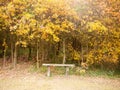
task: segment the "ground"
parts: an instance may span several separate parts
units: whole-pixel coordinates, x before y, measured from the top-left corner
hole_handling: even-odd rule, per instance
[[[25,64],[19,64],[16,69],[8,69],[2,70],[1,68],[0,75],[0,90],[120,90],[120,78],[113,79],[100,77],[87,77],[71,75],[67,76],[61,75],[54,75],[51,77],[46,77],[45,74],[43,74],[35,72],[34,73],[29,72],[29,64],[27,63],[23,63]]]

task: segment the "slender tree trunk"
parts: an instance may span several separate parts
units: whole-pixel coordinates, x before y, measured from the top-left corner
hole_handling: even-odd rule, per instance
[[[87,44],[87,56],[88,54],[89,48],[88,41]]]
[[[3,69],[6,65],[6,57],[7,45],[5,40],[4,38],[3,47],[4,45],[3,56]]]
[[[13,66],[15,69],[17,62],[17,45],[15,45],[14,53],[13,62]]]
[[[43,63],[44,62],[45,54],[44,44],[45,46],[44,41],[41,41],[41,45],[42,49],[41,52],[42,50],[42,56],[41,63]]]
[[[82,61],[78,60],[78,65],[80,66],[81,63],[80,62]]]
[[[84,59],[83,55],[84,57],[83,52],[83,45],[81,43],[81,52],[82,54],[81,56],[82,64]]]
[[[14,62],[14,58],[12,57],[14,57],[13,52],[14,54],[13,46],[13,42],[11,40],[11,58],[12,64]]]
[[[43,42],[40,40],[39,45],[39,59],[40,57],[39,63],[41,67],[42,63],[42,47],[41,49],[42,45],[41,43]]]
[[[32,58],[32,50],[31,46],[27,47],[29,48],[29,53],[28,60],[31,60]]]
[[[14,37],[10,36],[11,44],[10,42],[11,46],[11,58],[12,66],[14,69],[14,48],[13,41],[14,43],[13,38]]]
[[[58,42],[57,45],[56,55],[59,55],[60,46],[60,42]]]
[[[44,56],[45,58],[44,51],[45,50],[42,50],[42,61],[40,62],[44,62]]]
[[[63,39],[63,64],[67,63],[66,62],[66,58],[65,47],[65,39]]]
[[[3,61],[3,69],[6,65],[6,51],[4,49]]]
[[[37,64],[37,68],[38,70],[40,65],[39,60],[39,42],[37,42],[37,58],[36,56],[37,61],[36,66]]]

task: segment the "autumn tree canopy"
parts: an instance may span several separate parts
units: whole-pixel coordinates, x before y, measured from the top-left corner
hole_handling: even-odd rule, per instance
[[[37,64],[38,69],[43,62],[60,63],[75,63],[80,66],[82,62],[86,63],[90,66],[95,66],[103,68],[105,67],[113,69],[117,68],[120,64],[120,7],[120,0],[1,0],[0,3],[0,56],[4,58],[3,61],[5,65],[6,57],[11,57],[10,59],[14,67],[15,67],[19,58],[24,56],[28,59],[34,60]]]

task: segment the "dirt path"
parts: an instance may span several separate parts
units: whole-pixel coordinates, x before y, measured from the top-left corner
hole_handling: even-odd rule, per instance
[[[1,71],[0,76],[0,90],[120,90],[120,79],[112,79],[92,77],[73,76],[57,76],[55,75],[51,77],[47,77],[44,75],[42,75],[38,73],[31,73],[27,72],[27,69],[21,69],[23,70],[19,69],[21,70],[7,70]],[[22,66],[21,68],[23,68]]]

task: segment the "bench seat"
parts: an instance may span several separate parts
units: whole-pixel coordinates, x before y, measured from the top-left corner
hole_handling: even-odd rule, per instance
[[[66,73],[64,74],[68,75],[69,69],[69,67],[74,67],[76,65],[72,64],[42,64],[43,66],[47,66],[48,67],[47,76],[50,77],[50,72],[51,74],[50,68],[53,67],[57,67],[55,66],[62,67],[66,67]]]

